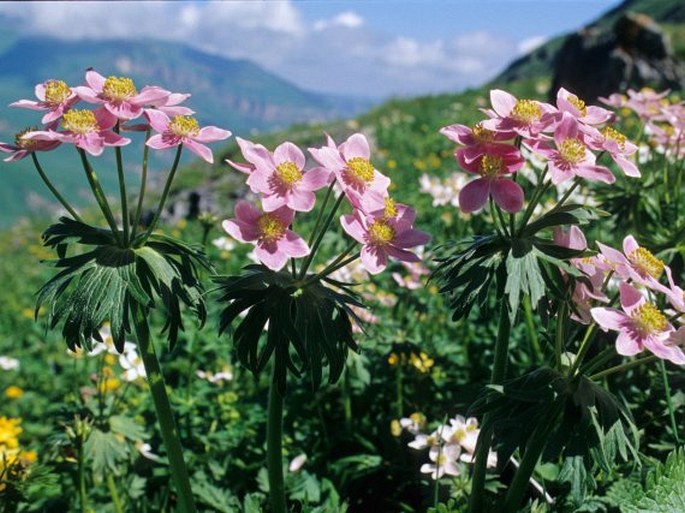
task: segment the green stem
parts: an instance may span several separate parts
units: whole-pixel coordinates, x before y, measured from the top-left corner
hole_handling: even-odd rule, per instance
[[[188,473],[183,457],[183,450],[179,438],[159,362],[150,335],[145,313],[140,305],[135,304],[131,306],[134,319],[134,326],[138,339],[139,350],[143,361],[151,394],[156,411],[162,437],[167,453],[171,475],[177,490],[179,511],[183,513],[196,513],[196,507],[194,501]]]
[[[396,418],[400,420],[403,416],[403,406],[404,402],[403,395],[403,377],[402,358],[398,356],[398,360],[396,366],[396,402],[395,406],[396,412]]]
[[[657,356],[651,355],[646,357],[634,360],[630,362],[622,364],[617,365],[600,372],[591,375],[589,379],[594,380],[598,380],[603,378],[609,375],[629,369],[635,367],[644,363],[648,363],[653,361],[657,359]]]
[[[135,240],[136,234],[141,221],[143,205],[146,188],[149,157],[149,146],[144,143],[143,153],[143,157],[141,175],[141,180],[137,206],[132,227],[132,231],[131,240]],[[151,128],[147,127],[145,141],[149,139],[151,132]]]
[[[86,485],[85,476],[85,464],[84,443],[85,441],[83,433],[79,433],[78,460],[78,480],[80,504],[82,513],[88,513],[88,506]]]
[[[344,191],[342,192],[337,199],[328,215],[313,244],[308,255],[302,265],[299,276],[300,279],[304,278],[308,269],[312,262],[318,248],[340,205],[345,197]]]
[[[32,152],[31,154],[34,165],[41,178],[50,191],[55,197],[74,219],[80,222],[83,222],[81,218],[68,202],[58,191],[49,179],[43,169],[39,162],[35,152]]]
[[[585,355],[589,349],[591,340],[593,339],[595,334],[597,330],[597,325],[598,324],[594,323],[587,327],[583,340],[581,342],[579,349],[569,373],[568,376],[570,377],[574,377]]]
[[[282,450],[283,398],[278,390],[275,368],[274,370],[269,391],[267,430],[267,463],[269,486],[269,491],[272,509],[272,513],[287,513],[283,471]]]
[[[352,434],[352,422],[353,418],[352,413],[352,407],[350,391],[350,386],[349,369],[346,364],[343,375],[342,386],[342,396],[345,425],[348,434]]]
[[[566,323],[568,312],[568,302],[563,301],[558,312],[555,339],[555,355],[558,369],[562,369],[562,363],[563,343],[565,339],[566,331]]]
[[[483,505],[487,460],[492,440],[492,430],[481,431],[476,449],[476,456],[473,473],[471,494],[469,500],[469,513],[482,513]],[[508,306],[504,298],[500,298],[501,303],[499,324],[493,365],[491,375],[490,384],[499,384],[505,379],[508,356],[509,339],[511,328]],[[489,425],[491,414],[485,413],[483,420],[483,426]]]
[[[556,404],[549,419],[538,424],[527,444],[524,455],[510,485],[504,501],[499,510],[504,513],[518,511],[522,499],[528,486],[533,473],[539,459],[547,443],[549,434],[553,428],[559,415],[564,407],[564,400],[559,400]]]
[[[333,192],[336,181],[335,179],[330,185],[327,190],[325,195],[321,206],[313,229],[311,233],[309,238],[308,245],[311,247],[318,229],[321,223],[325,209],[331,196]]]
[[[88,160],[85,152],[83,149],[77,148],[85,172],[91,189],[100,208],[109,225],[113,235],[118,242],[122,243],[118,228],[107,199],[94,171]]]
[[[172,183],[179,164],[183,146],[181,143],[177,149],[174,160],[165,184],[160,201],[152,221],[145,234],[144,239],[145,240],[149,237],[154,230],[160,217],[165,205],[170,189]]]
[[[302,287],[303,288],[320,279],[323,278],[339,269],[344,267],[358,258],[360,255],[359,251],[353,255],[342,261],[335,266],[329,265],[324,270],[317,274],[312,276],[303,282]]]
[[[114,507],[115,513],[124,513],[123,506],[121,499],[119,495],[113,475],[110,473],[108,473],[106,478],[107,484],[110,494],[112,500],[112,504]]]
[[[582,374],[587,375],[593,372],[596,368],[600,367],[610,360],[618,355],[614,347],[609,347],[601,352],[590,360],[586,365],[582,367]]]
[[[543,194],[551,187],[551,182],[544,183],[548,170],[547,165],[542,173],[539,181],[531,199],[524,213],[517,233],[517,237],[520,237],[527,224],[528,221],[532,215],[534,210]]]
[[[123,165],[121,146],[117,146],[115,149],[115,154],[118,177],[119,183],[122,214],[123,236],[123,241],[125,246],[128,245],[129,237],[129,217],[127,195],[124,170]],[[117,123],[114,128],[115,133],[119,133],[119,123]]]
[[[525,321],[532,352],[534,357],[534,361],[538,362],[542,361],[543,357],[540,346],[534,322],[532,306],[528,295],[525,295],[523,299],[523,304],[525,317]]]
[[[664,360],[660,360],[660,369],[661,373],[666,397],[670,420],[674,435],[675,440],[677,445],[680,446],[681,445],[681,441],[678,434],[678,429],[675,417],[675,414],[672,401],[672,396],[665,364]]]

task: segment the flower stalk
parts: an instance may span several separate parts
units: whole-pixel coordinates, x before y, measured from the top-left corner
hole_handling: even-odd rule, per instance
[[[269,486],[269,491],[273,513],[287,513],[283,472],[282,451],[283,403],[283,398],[278,389],[275,367],[269,389],[267,430],[267,463]]]

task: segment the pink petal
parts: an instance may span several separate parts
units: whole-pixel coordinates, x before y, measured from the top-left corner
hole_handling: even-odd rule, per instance
[[[230,235],[237,240],[245,243],[254,241],[258,239],[258,231],[257,227],[237,219],[230,219],[222,221],[222,228]]]
[[[143,107],[134,105],[128,102],[120,102],[116,103],[108,102],[103,105],[108,111],[119,119],[124,120],[131,120],[140,116],[143,112]]]
[[[316,201],[316,197],[314,193],[310,191],[295,188],[290,191],[290,194],[287,202],[288,206],[294,210],[302,212],[308,212],[312,210]]]
[[[262,166],[258,166],[250,173],[245,183],[251,188],[252,192],[266,194],[271,194],[275,191],[272,190],[272,184],[273,170],[267,170]]]
[[[483,207],[488,198],[490,190],[490,181],[479,178],[465,185],[459,193],[459,205],[461,210],[466,213],[473,212]]]
[[[316,167],[305,172],[299,185],[303,190],[316,191],[326,186],[330,183],[332,176],[331,171],[323,167]]]
[[[170,92],[157,86],[145,86],[139,94],[130,99],[130,102],[141,106],[152,104],[153,105],[162,105],[169,96]]]
[[[192,152],[199,156],[208,163],[212,164],[214,160],[212,151],[209,147],[194,140],[190,139],[184,139],[184,146],[188,148]]]
[[[640,353],[643,349],[642,345],[639,339],[635,338],[627,331],[621,331],[618,335],[615,344],[617,353],[626,356],[631,356]]]
[[[237,218],[242,221],[247,222],[245,223],[256,225],[257,221],[262,214],[254,205],[249,202],[245,200],[241,200],[236,203],[234,211]]]
[[[356,215],[344,215],[340,217],[340,222],[345,232],[354,239],[363,244],[365,244],[366,240],[366,230],[359,220]]]
[[[274,165],[270,152],[261,144],[255,144],[248,140],[243,139],[239,137],[235,137],[236,141],[241,150],[242,155],[247,161],[256,166],[262,166],[266,168],[273,169]]]
[[[286,230],[284,237],[277,241],[279,248],[289,256],[297,258],[303,257],[309,254],[310,249],[306,242],[297,234],[290,230]]]
[[[512,213],[518,212],[522,209],[524,201],[524,192],[520,185],[509,179],[500,179],[492,182],[490,189],[490,191],[496,204],[498,205],[507,212]]]
[[[14,107],[25,108],[33,110],[37,110],[40,111],[48,109],[35,101],[27,100],[18,100],[20,101],[13,102],[8,105],[10,107]]]
[[[231,132],[214,126],[208,126],[202,128],[197,136],[192,139],[204,143],[213,142],[221,140],[225,140],[231,136]]]
[[[156,134],[151,136],[146,143],[146,145],[154,149],[165,149],[173,147],[178,146],[181,142],[180,138],[174,139],[169,137],[165,137],[161,134]]]
[[[262,196],[261,202],[264,212],[272,212],[284,206],[290,206],[288,203],[288,196],[284,194],[285,195],[273,194],[266,194]]]
[[[609,330],[619,331],[623,330],[626,324],[631,322],[631,318],[619,310],[611,308],[601,307],[596,307],[591,309],[591,315],[604,331]]]
[[[349,160],[355,157],[361,157],[365,159],[370,159],[370,150],[368,142],[365,136],[359,133],[356,133],[351,136],[345,142],[341,144],[340,153],[344,156],[345,160]]]
[[[112,113],[106,108],[101,107],[93,111],[93,113],[101,130],[107,130],[115,126],[118,121],[117,116]]]
[[[105,101],[98,97],[98,92],[94,90],[90,87],[82,86],[77,86],[71,89],[76,93],[78,97],[87,102],[97,104],[101,104]]]
[[[85,75],[85,79],[88,85],[93,89],[98,92],[102,92],[104,85],[106,80],[104,76],[101,75],[97,72],[91,69],[87,71]]]
[[[303,153],[295,144],[286,141],[278,146],[274,151],[273,156],[274,161],[277,165],[286,162],[293,162],[299,169],[303,169],[305,164],[305,158]]]
[[[430,241],[431,237],[430,235],[422,231],[414,229],[409,229],[398,234],[393,241],[393,245],[399,248],[407,248],[424,245]]]
[[[272,212],[284,225],[289,226],[293,221],[295,215],[295,211],[290,208],[286,206],[284,206]]]
[[[383,249],[388,255],[399,261],[408,262],[419,262],[422,260],[414,253],[397,247],[393,245],[386,245]]]
[[[238,163],[234,162],[229,159],[225,159],[226,164],[227,163],[234,168],[239,171],[249,175],[250,174],[255,170],[255,168],[252,164],[248,164]]]
[[[490,98],[491,104],[496,113],[501,117],[505,117],[509,115],[516,104],[517,100],[514,96],[507,92],[499,89],[490,90]]]
[[[561,121],[554,132],[554,140],[558,147],[565,139],[576,139],[578,132],[578,121],[572,115],[567,112],[563,112]]]
[[[634,287],[626,282],[622,282],[619,287],[620,295],[620,302],[623,309],[629,314],[636,308],[644,304],[646,301],[643,295]]]
[[[440,129],[440,133],[453,141],[463,145],[470,146],[475,144],[476,142],[473,136],[471,128],[465,125],[459,124],[452,124],[454,125],[447,126]]]
[[[159,132],[163,132],[167,131],[170,120],[166,114],[159,110],[153,109],[145,109],[145,114],[151,126],[155,131]]]
[[[102,154],[104,149],[104,139],[97,134],[87,134],[82,137],[77,137],[76,146],[83,149],[90,154],[94,156],[98,156]]]
[[[123,146],[128,145],[131,141],[131,139],[123,137],[113,132],[109,131],[105,131],[100,133],[103,141],[106,146]]]
[[[309,148],[308,151],[319,164],[332,171],[342,171],[347,165],[336,148],[323,147],[321,148]]]
[[[626,176],[635,177],[641,177],[641,174],[638,168],[634,163],[622,156],[612,154],[613,159]]]
[[[288,256],[280,249],[276,243],[258,243],[255,249],[255,254],[260,261],[269,268],[275,271],[277,271],[283,268],[287,262]]]
[[[34,93],[37,98],[42,102],[46,101],[45,100],[45,93],[46,87],[45,83],[38,83],[34,88]]]
[[[373,246],[366,245],[362,247],[361,254],[361,261],[364,267],[370,274],[374,275],[383,271],[387,265],[387,256],[385,251]]]
[[[601,124],[606,122],[610,120],[614,115],[609,110],[596,106],[588,106],[586,115],[584,116],[583,121],[589,124],[594,125]]]
[[[579,164],[575,169],[575,174],[590,180],[600,181],[609,184],[614,183],[616,179],[609,169],[603,166],[588,164]]]
[[[629,235],[624,238],[622,246],[623,251],[625,255],[629,255],[640,247],[633,235]]]

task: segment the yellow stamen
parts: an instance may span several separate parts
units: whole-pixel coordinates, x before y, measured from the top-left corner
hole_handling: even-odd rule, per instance
[[[99,127],[95,116],[93,112],[88,110],[81,110],[75,109],[67,111],[63,116],[62,125],[65,130],[82,135],[97,131]]]
[[[469,432],[475,432],[478,428],[477,423],[466,424],[466,431]]]
[[[63,80],[48,80],[45,85],[45,102],[55,106],[60,104],[66,100],[72,93],[72,92],[68,85]]]
[[[109,76],[105,81],[103,88],[103,94],[109,99],[115,101],[121,101],[136,95],[137,91],[133,82],[132,79],[124,77]]]
[[[445,466],[448,461],[448,460],[445,454],[443,453],[441,453],[437,456],[436,461],[436,465],[441,467]]]
[[[625,150],[626,141],[627,137],[617,130],[611,127],[605,127],[601,132],[605,140],[611,140],[615,141],[618,145],[621,151]]]
[[[479,142],[490,142],[494,140],[495,132],[491,130],[484,128],[481,123],[479,123],[472,127],[472,134],[474,138]]]
[[[515,120],[528,124],[531,124],[541,118],[542,113],[540,105],[536,101],[525,99],[519,99],[516,103],[510,114]]]
[[[459,428],[454,431],[451,437],[452,440],[456,442],[461,442],[465,439],[467,435],[467,431],[463,428]]]
[[[570,94],[566,100],[572,105],[580,112],[581,116],[587,116],[587,108],[585,102],[576,96],[577,95]]]
[[[30,139],[24,137],[27,133],[39,130],[39,129],[35,127],[31,127],[23,130],[19,132],[15,135],[15,145],[20,148],[31,151],[35,149],[38,145],[38,141]]]
[[[480,171],[482,176],[488,178],[493,178],[498,176],[501,172],[503,168],[503,158],[498,156],[486,154],[481,159],[480,167]]]
[[[577,164],[585,160],[586,156],[586,148],[580,140],[568,138],[564,140],[559,146],[559,151],[563,160],[570,164]]]
[[[662,332],[667,326],[668,322],[665,316],[651,303],[645,303],[632,312],[631,317],[635,323],[636,328],[645,336]]]
[[[268,243],[272,243],[280,239],[284,234],[287,228],[287,226],[277,217],[273,214],[269,213],[265,213],[258,219],[257,223],[259,234],[259,240]]]
[[[659,278],[664,270],[665,266],[664,262],[653,255],[650,251],[643,247],[639,247],[627,255],[628,259],[637,269],[640,274],[650,276],[655,279]]]
[[[384,201],[385,205],[384,210],[384,218],[395,218],[398,213],[395,201],[391,198],[387,197]]]
[[[368,233],[371,244],[379,246],[384,246],[392,242],[395,236],[395,230],[383,219],[375,219],[368,229]]]
[[[198,135],[200,131],[199,125],[195,117],[178,115],[178,116],[173,117],[168,126],[168,130],[178,137],[193,137]]]
[[[299,167],[294,163],[290,161],[286,161],[276,166],[276,172],[278,176],[282,183],[289,186],[294,184],[298,182],[302,179],[302,173]]]
[[[356,181],[368,184],[374,180],[374,168],[368,159],[360,157],[355,157],[347,161],[347,174],[351,176]]]

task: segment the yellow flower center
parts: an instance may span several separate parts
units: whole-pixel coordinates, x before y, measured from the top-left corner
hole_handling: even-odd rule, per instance
[[[575,95],[571,94],[566,100],[572,105],[580,112],[581,116],[586,116],[587,112],[587,108],[585,102],[579,98]]]
[[[31,151],[37,147],[38,143],[37,141],[23,137],[28,133],[33,131],[40,130],[35,127],[31,127],[23,130],[19,132],[15,135],[15,145],[20,148]]]
[[[648,250],[642,247],[639,247],[627,255],[629,261],[636,267],[639,273],[643,275],[647,275],[657,279],[659,278],[664,270],[665,266],[664,262],[655,256]]]
[[[384,209],[384,218],[395,218],[398,213],[395,201],[391,198],[387,197],[384,201],[385,204]]]
[[[576,164],[585,160],[586,156],[586,148],[580,140],[568,138],[564,140],[559,147],[559,152],[563,160],[570,164]]]
[[[472,134],[475,139],[479,142],[490,142],[494,140],[495,132],[491,130],[484,128],[481,123],[479,123],[472,127]]]
[[[452,440],[456,442],[461,442],[466,438],[467,434],[466,430],[462,428],[457,428],[453,433],[451,437]]]
[[[276,167],[276,172],[278,176],[282,183],[289,186],[294,184],[298,182],[302,179],[302,173],[299,167],[294,163],[290,161],[287,161],[280,164]]]
[[[97,131],[99,127],[95,116],[93,112],[88,110],[81,110],[75,109],[65,113],[62,119],[62,125],[65,130],[82,135]]]
[[[259,234],[259,239],[264,242],[272,243],[280,239],[284,234],[287,228],[287,226],[277,217],[273,214],[269,213],[265,213],[258,219],[257,223]]]
[[[530,124],[540,119],[542,114],[540,105],[536,101],[525,99],[519,99],[516,103],[510,114],[514,119],[523,123]]]
[[[667,326],[667,319],[652,303],[645,303],[632,312],[631,317],[635,323],[635,325],[642,335],[648,335],[662,332]]]
[[[423,425],[424,424],[426,419],[424,415],[418,412],[413,412],[409,417],[411,421],[419,425]]]
[[[68,85],[63,80],[48,80],[45,86],[45,102],[51,105],[58,105],[65,101],[72,93],[72,92]]]
[[[625,150],[626,141],[627,137],[617,130],[611,127],[605,127],[601,132],[603,136],[606,140],[611,140],[615,141],[618,145],[621,151]]]
[[[473,432],[477,430],[477,424],[475,423],[471,423],[473,424],[467,424],[466,427],[466,431],[469,432]]]
[[[374,178],[374,168],[368,159],[360,157],[355,157],[347,161],[347,167],[348,175],[350,175],[356,180],[363,183],[371,183]]]
[[[103,94],[109,99],[115,101],[121,101],[136,95],[137,91],[133,82],[132,79],[124,77],[109,76],[105,81],[103,88]]]
[[[199,125],[196,119],[191,116],[183,116],[180,115],[173,117],[168,126],[168,130],[178,137],[193,137],[198,135],[200,131]]]
[[[440,467],[444,467],[448,461],[448,460],[445,454],[441,452],[442,453],[439,453],[436,459],[436,465]]]
[[[503,168],[503,158],[498,156],[486,154],[482,158],[480,164],[480,171],[482,176],[488,178],[493,178],[499,175]]]
[[[392,242],[395,236],[395,231],[384,219],[375,219],[368,229],[368,233],[371,244],[379,246],[383,246]]]

